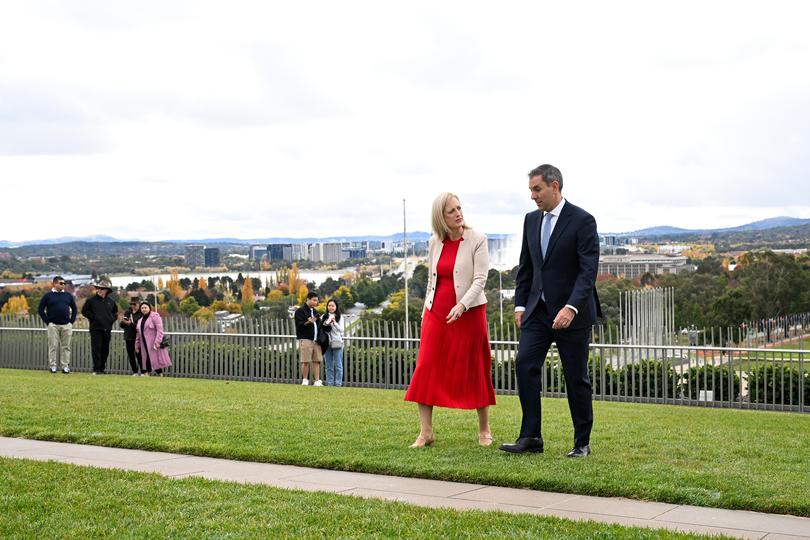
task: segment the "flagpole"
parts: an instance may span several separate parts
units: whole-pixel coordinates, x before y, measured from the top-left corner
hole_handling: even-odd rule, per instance
[[[404,335],[406,340],[406,348],[410,347],[408,340],[409,336],[409,305],[408,282],[408,251],[407,236],[406,213],[406,199],[403,199],[403,226],[404,262],[405,304],[405,331]]]

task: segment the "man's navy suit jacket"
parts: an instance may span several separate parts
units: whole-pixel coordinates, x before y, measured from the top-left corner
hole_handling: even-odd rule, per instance
[[[599,242],[595,219],[589,213],[566,200],[549,239],[547,254],[543,257],[540,243],[543,212],[539,209],[527,214],[524,221],[523,240],[516,282],[515,305],[526,307],[521,324],[534,314],[543,293],[551,321],[565,305],[573,306],[579,310],[568,329],[580,329],[595,324],[597,316],[602,316],[595,285],[599,258]]]

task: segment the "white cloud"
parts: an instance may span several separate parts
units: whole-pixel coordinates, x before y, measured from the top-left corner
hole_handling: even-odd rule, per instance
[[[382,3],[140,2],[125,10],[105,2],[33,2],[5,3],[0,9],[0,170],[5,200],[32,202],[4,205],[1,239],[16,240],[64,235],[104,234],[132,238],[309,236],[387,234],[401,229],[402,198],[407,198],[409,229],[428,230],[430,201],[442,190],[459,192],[468,217],[478,229],[494,233],[519,231],[524,213],[534,208],[528,197],[526,171],[543,162],[555,163],[564,172],[566,197],[594,213],[602,231],[623,231],[663,224],[685,227],[721,227],[777,215],[810,216],[808,190],[810,131],[810,38],[803,27],[809,11],[802,2],[685,2],[670,6],[644,2],[565,4],[411,3],[394,7]],[[36,194],[54,194],[73,211],[53,222],[31,218]],[[85,208],[101,203],[92,194],[103,190],[108,208],[101,217]],[[143,209],[135,222],[124,210],[134,205]]]

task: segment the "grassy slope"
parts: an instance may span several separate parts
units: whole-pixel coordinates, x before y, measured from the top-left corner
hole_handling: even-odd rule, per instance
[[[0,435],[169,451],[229,458],[462,481],[607,496],[613,496],[810,516],[810,437],[810,415],[599,402],[595,404],[594,454],[586,460],[569,460],[563,457],[571,445],[572,430],[565,400],[544,399],[546,454],[519,456],[477,446],[475,412],[436,409],[437,447],[416,451],[406,448],[418,431],[415,405],[402,402],[402,391],[300,387],[289,385],[164,378],[92,377],[83,374],[53,375],[43,372],[0,370]],[[514,397],[500,397],[491,414],[496,442],[511,439],[517,434],[520,418],[519,401]]]

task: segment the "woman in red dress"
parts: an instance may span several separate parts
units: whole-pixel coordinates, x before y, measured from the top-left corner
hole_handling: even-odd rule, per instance
[[[489,423],[488,407],[495,404],[495,396],[491,378],[491,355],[487,332],[485,287],[489,264],[486,237],[474,231],[465,224],[461,206],[456,195],[443,192],[433,201],[432,226],[434,234],[431,239],[428,252],[429,275],[421,331],[420,347],[414,374],[404,400],[419,403],[420,434],[410,447],[415,448],[432,445],[435,441],[432,425],[433,406],[478,410],[479,444],[486,446],[493,444]]]

